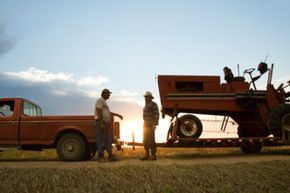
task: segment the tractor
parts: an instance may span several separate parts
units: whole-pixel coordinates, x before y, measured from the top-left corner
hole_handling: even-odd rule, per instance
[[[282,84],[275,89],[272,83],[272,77],[274,65],[273,63],[269,69],[267,63],[261,61],[257,68],[259,75],[253,77],[254,68],[246,69],[242,76],[234,76],[230,68],[226,67],[223,69],[225,82],[221,83],[221,76],[197,76],[175,75],[158,75],[158,81],[159,91],[162,108],[161,112],[163,117],[166,115],[170,116],[173,120],[168,132],[167,141],[174,141],[184,139],[195,139],[199,138],[203,130],[203,125],[201,121],[195,114],[213,115],[224,116],[223,125],[226,125],[229,118],[235,121],[238,125],[237,132],[239,139],[246,138],[266,138],[270,136],[287,139],[289,138],[290,128],[290,106],[289,101],[290,93],[285,90],[290,84],[290,79],[286,85]],[[258,90],[255,82],[267,73],[268,75],[266,90]],[[243,152],[260,152],[261,146],[253,146],[249,147],[241,146]],[[246,82],[246,78],[251,79]]]

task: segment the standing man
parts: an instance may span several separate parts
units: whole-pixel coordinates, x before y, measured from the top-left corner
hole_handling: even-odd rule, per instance
[[[158,107],[156,103],[152,101],[154,98],[151,92],[147,91],[144,95],[145,99],[145,106],[143,109],[143,118],[144,122],[143,129],[143,140],[145,152],[145,155],[139,160],[156,160],[156,151],[155,132],[156,126],[158,125],[159,117],[159,112]],[[151,158],[150,155],[150,149],[151,151]]]
[[[110,112],[110,110],[107,104],[106,100],[109,99],[111,92],[107,89],[103,89],[102,94],[101,92],[101,97],[97,99],[95,107],[96,130],[97,149],[98,151],[98,160],[103,161],[105,160],[104,154],[104,150],[106,150],[108,154],[109,158],[109,161],[118,161],[115,157],[112,152],[112,147],[113,133],[112,129],[113,125],[112,120],[113,120],[113,116],[117,116],[121,119],[123,119],[122,115],[116,113]]]

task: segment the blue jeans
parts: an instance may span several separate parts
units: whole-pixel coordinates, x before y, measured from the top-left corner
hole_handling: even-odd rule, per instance
[[[155,135],[155,131],[154,124],[151,122],[146,122],[145,120],[143,127],[143,139],[144,149],[147,151],[151,150],[152,155],[155,155],[156,153],[156,148]]]
[[[112,151],[112,128],[110,123],[104,123],[103,128],[100,128],[100,123],[98,120],[96,123],[96,139],[97,143],[98,157],[104,157],[104,151],[106,150],[110,158],[111,157],[113,156]]]

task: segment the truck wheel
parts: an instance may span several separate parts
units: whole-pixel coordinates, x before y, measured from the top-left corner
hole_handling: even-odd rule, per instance
[[[243,152],[248,154],[252,154],[259,153],[261,151],[262,147],[261,145],[253,144],[254,145],[245,144],[240,147],[242,151]]]
[[[182,138],[197,138],[201,135],[203,127],[201,121],[196,116],[192,115],[185,115],[181,117],[180,117],[178,122],[177,131],[177,135]]]
[[[57,153],[60,159],[64,161],[79,161],[84,160],[86,155],[87,147],[86,143],[83,137],[77,134],[73,133],[68,133],[60,137],[57,143]]]
[[[288,136],[289,130],[288,132],[289,126],[287,123],[289,122],[290,112],[290,104],[281,104],[273,110],[270,114],[269,120],[268,124],[270,133],[274,135],[276,137],[281,137],[282,135],[282,129],[285,129],[286,134],[286,138]],[[282,123],[283,121],[283,125]]]

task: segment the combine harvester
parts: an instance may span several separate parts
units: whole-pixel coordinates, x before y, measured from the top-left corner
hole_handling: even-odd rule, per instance
[[[261,151],[262,146],[267,146],[290,145],[290,106],[289,101],[290,92],[286,92],[285,88],[289,86],[290,82],[289,80],[286,85],[282,84],[275,89],[272,83],[273,63],[269,69],[267,63],[261,62],[258,66],[259,76],[252,75],[256,68],[251,68],[244,71],[244,77],[234,77],[230,69],[225,66],[224,73],[226,83],[220,83],[220,76],[194,76],[172,75],[158,75],[158,81],[162,110],[163,119],[166,115],[171,117],[171,125],[168,131],[167,139],[167,143],[159,143],[158,146],[169,147],[240,147],[244,153],[257,153]],[[203,126],[201,120],[193,114],[215,115],[224,116],[221,128],[224,132],[229,118],[230,118],[238,124],[238,138],[199,138],[203,130]],[[258,90],[255,83],[263,74],[268,74],[268,80],[266,90]],[[250,78],[249,82],[244,79],[248,76]]]

